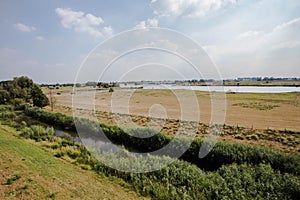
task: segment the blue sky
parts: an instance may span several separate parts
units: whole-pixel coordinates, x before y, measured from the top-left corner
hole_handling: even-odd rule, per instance
[[[62,0],[45,1],[31,0],[24,1],[8,0],[1,0],[0,5],[0,80],[10,79],[16,76],[26,75],[40,83],[73,82],[80,65],[84,59],[95,46],[118,33],[135,28],[158,27],[172,29],[182,33],[196,41],[207,53],[217,66],[222,77],[227,78],[250,76],[300,77],[300,1],[290,0],[148,0],[107,1],[101,0],[96,1]],[[212,76],[206,78],[217,78]]]

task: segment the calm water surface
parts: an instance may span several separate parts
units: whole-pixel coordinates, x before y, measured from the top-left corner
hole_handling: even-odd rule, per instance
[[[263,87],[255,86],[190,86],[170,85],[154,85],[148,84],[150,85],[144,85],[144,89],[181,89],[196,90],[203,91],[230,92],[251,93],[277,93],[296,92],[300,92],[300,87],[292,87],[268,86]]]

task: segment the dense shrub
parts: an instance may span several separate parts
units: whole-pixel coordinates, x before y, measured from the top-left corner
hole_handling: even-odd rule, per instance
[[[12,104],[18,106],[22,105],[25,103],[30,103],[34,105],[34,106],[43,107],[49,104],[49,101],[45,94],[44,95],[40,87],[27,77],[21,76],[23,77],[17,77],[12,80],[6,81],[1,81],[0,84],[0,104]]]
[[[6,111],[1,111],[0,114],[0,118],[6,120],[15,119],[16,118],[16,114],[14,112]]]
[[[14,106],[10,105],[0,105],[0,119],[5,121],[5,123],[12,124],[15,122],[12,120],[15,120],[17,116],[14,111]]]
[[[10,105],[0,105],[0,112],[9,111],[14,111],[14,106]]]
[[[159,170],[145,173],[135,173],[123,172],[107,166],[99,162],[93,167],[96,171],[121,178],[132,185],[144,195],[149,195],[155,199],[296,199],[300,194],[300,183],[299,178],[288,174],[282,174],[272,169],[270,165],[261,164],[254,166],[243,164],[242,165],[232,164],[227,166],[223,165],[220,169],[215,172],[205,172],[194,165],[184,161],[179,160],[175,160],[169,165]],[[101,158],[107,163],[109,162],[111,166],[117,166],[125,168],[129,166],[134,169],[141,167],[141,163],[146,162],[140,157],[133,157],[129,159],[123,159],[124,152],[111,153],[103,154]],[[166,157],[148,156],[152,166],[158,166],[172,158]]]
[[[97,161],[83,145],[69,141],[63,138],[53,140],[53,130],[48,131],[42,127],[38,126],[31,126],[26,128],[22,131],[21,136],[39,141],[44,140],[54,142],[48,147],[55,150],[53,154],[57,157],[67,156],[74,160],[76,164],[88,166],[92,169],[101,174],[119,177],[131,185],[136,190],[143,195],[150,196],[154,199],[296,199],[300,194],[300,183],[299,178],[290,174],[283,174],[275,170],[268,164],[259,164],[254,166],[246,164],[239,165],[234,163],[230,165],[224,165],[214,172],[205,172],[196,166],[187,162],[180,160],[175,160],[169,157],[148,155],[146,159],[136,156],[128,156],[129,159],[124,159],[124,155],[129,155],[127,151],[123,150],[116,152],[108,152],[101,155],[97,158],[102,162]],[[163,169],[145,173],[141,173],[123,172],[117,169],[123,168],[138,169],[144,169],[148,167],[147,164],[155,168],[159,168],[164,163],[169,163],[173,162]],[[110,167],[102,163],[110,163]]]
[[[54,130],[55,129],[51,128],[47,130],[43,127],[42,126],[32,125],[34,126],[26,127],[24,128],[21,133],[20,136],[28,139],[32,139],[36,141],[49,141],[53,140],[54,136]]]
[[[274,170],[279,170],[283,173],[291,173],[296,175],[300,175],[300,156],[281,152],[261,147],[218,141],[214,147],[207,156],[201,159],[199,157],[199,150],[203,143],[203,140],[199,138],[195,138],[188,150],[180,157],[182,159],[195,164],[201,168],[208,170],[216,170],[225,164],[229,164],[236,163],[240,164],[245,163],[256,165],[261,163],[266,164],[270,164]],[[116,126],[112,126],[104,124],[100,124],[97,122],[86,119],[76,119],[77,127],[80,127],[80,133],[82,134],[86,133],[90,137],[100,137],[103,130],[107,138],[116,143],[123,145],[127,148],[133,148],[141,152],[147,152],[154,151],[161,148],[170,143],[173,138],[160,133],[148,138],[139,138],[131,135],[149,135],[153,133],[147,129],[130,130],[132,134],[128,134],[122,129]],[[41,109],[28,107],[24,112],[28,115],[44,122],[50,124],[66,129],[76,130],[76,128],[72,117],[59,113],[54,113]],[[181,149],[180,143],[186,143],[187,138],[183,137],[176,140],[172,149],[177,150]],[[173,152],[165,152],[171,157]]]
[[[257,165],[261,163],[267,164],[271,165],[274,170],[279,170],[283,173],[285,172],[292,173],[298,175],[300,174],[300,156],[298,155],[289,154],[269,149],[262,147],[247,145],[235,143],[231,143],[222,141],[218,141],[208,155],[202,159],[197,159],[200,148],[203,142],[201,139],[196,138],[193,142],[191,146],[188,150],[181,158],[183,159],[196,164],[202,168],[210,170],[214,170],[220,167],[225,164],[237,163],[240,164],[245,163]]]
[[[69,116],[67,116],[61,113],[57,113],[49,112],[45,110],[35,107],[30,107],[26,106],[24,112],[25,110],[25,114],[36,119],[46,123],[50,125],[54,125],[61,128],[65,130],[70,129],[76,131],[75,125],[74,124],[73,117]]]

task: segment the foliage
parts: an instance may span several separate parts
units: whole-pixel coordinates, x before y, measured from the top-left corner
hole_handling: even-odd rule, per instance
[[[282,144],[290,147],[294,147],[294,151],[298,151],[296,147],[300,144],[300,132],[287,130],[274,130],[270,129],[260,130],[256,130],[252,128],[247,128],[236,126],[232,126],[224,125],[222,131],[221,136],[228,135],[232,135],[234,138],[242,140],[246,139],[249,140],[265,140],[278,142]],[[206,131],[207,133],[207,127],[204,126],[206,125],[202,125],[204,130],[203,129],[204,135]]]
[[[119,84],[117,82],[107,83],[103,82],[99,82],[95,84],[100,88],[106,88],[119,87]]]
[[[218,141],[208,155],[201,159],[198,157],[200,149],[203,143],[203,140],[199,138],[195,138],[189,148],[180,158],[184,160],[197,165],[199,167],[206,170],[216,170],[225,164],[229,164],[236,163],[241,164],[245,163],[253,165],[266,164],[270,164],[274,170],[278,170],[282,173],[291,173],[296,175],[300,175],[300,156],[276,151],[262,147]],[[103,132],[107,138],[113,142],[124,146],[127,148],[132,148],[142,152],[151,152],[161,148],[170,143],[173,137],[159,133],[147,138],[140,138],[131,136],[138,133],[144,135],[152,135],[151,130],[149,133],[149,129],[143,129],[131,130],[131,134],[127,134],[128,130],[126,132],[122,129],[116,126],[112,126],[85,119],[75,119],[77,127],[80,127],[80,133],[88,133],[91,138],[95,137],[100,138]],[[37,108],[32,108],[28,107],[25,111],[26,114],[37,119],[49,124],[55,125],[61,127],[62,129],[66,128],[72,130],[76,130],[75,124],[72,117],[59,113],[53,113]],[[174,142],[173,149],[181,148],[180,144],[185,143],[188,138],[182,137]],[[167,152],[169,156],[172,156],[172,152]],[[136,132],[133,135],[132,132]]]
[[[33,85],[32,92],[31,92],[33,103],[33,105],[39,107],[43,107],[47,105],[49,105],[49,101],[48,99],[43,93],[40,87],[36,85]]]
[[[15,181],[21,178],[21,176],[17,174],[14,175],[7,179],[7,180],[6,184],[9,185],[13,184]]]
[[[20,136],[28,139],[32,139],[36,141],[50,141],[54,139],[54,129],[52,128],[47,130],[43,127],[42,126],[32,125],[34,126],[26,127],[24,128],[21,133]]]
[[[133,156],[128,159],[122,159],[124,155],[129,154],[125,149],[117,152],[109,152],[102,154],[99,158],[102,162],[96,160],[83,145],[68,141],[62,138],[51,140],[45,139],[53,143],[48,147],[56,150],[53,151],[56,157],[62,157],[67,156],[74,160],[76,164],[88,166],[100,174],[118,177],[130,184],[136,190],[140,193],[146,196],[150,196],[154,199],[296,199],[300,194],[300,182],[298,177],[288,174],[273,170],[269,164],[260,164],[255,166],[244,164],[239,165],[234,163],[230,165],[224,165],[214,172],[204,172],[196,166],[187,162],[166,157],[152,156],[148,155],[146,160],[145,158]],[[111,166],[117,166],[130,167],[136,169],[143,167],[142,163],[146,164],[145,160],[154,167],[159,167],[164,162],[173,162],[169,165],[159,170],[145,173],[137,173],[123,172],[102,164],[109,162]],[[43,141],[43,135],[39,135],[40,139],[35,141]],[[37,129],[32,126],[28,129]],[[44,132],[45,130],[38,132]]]
[[[17,77],[12,80],[8,81],[4,81],[0,82],[0,104],[6,104],[21,105],[27,102],[28,103],[33,103],[34,106],[43,107],[49,104],[49,102],[47,98],[43,93],[39,86],[37,84],[33,83],[33,81],[27,77],[21,76],[23,77]]]
[[[13,111],[14,110],[14,106],[10,105],[0,105],[0,112],[9,111]]]
[[[282,199],[280,198],[289,199],[297,199],[300,193],[300,182],[298,177],[292,176],[289,174],[281,174],[273,170],[270,165],[260,164],[254,167],[250,167],[244,164],[241,165],[233,164],[228,166],[222,166],[217,172],[224,180],[227,186],[227,190],[231,191],[233,194],[228,193],[230,198],[241,199],[245,197],[248,199]]]
[[[1,85],[0,87],[0,104],[4,104],[9,101],[10,97],[9,96],[9,92],[5,90],[1,89]]]
[[[1,112],[0,115],[0,119],[8,120],[9,119],[15,119],[16,118],[16,114],[13,112],[7,111],[3,111],[5,112]]]
[[[17,117],[15,113],[12,111],[14,111],[14,107],[10,105],[0,105],[0,119],[8,121],[9,120],[13,120]]]
[[[25,110],[25,114],[36,119],[46,123],[50,125],[55,125],[55,126],[65,130],[72,130],[76,131],[75,126],[73,119],[73,117],[69,116],[67,116],[61,113],[49,112],[45,110],[35,107],[30,107],[26,106],[24,112]]]
[[[240,106],[244,108],[251,108],[259,110],[271,110],[277,107],[279,107],[279,105],[273,104],[263,104],[256,102],[252,102],[250,103],[236,103],[232,105],[235,106]]]

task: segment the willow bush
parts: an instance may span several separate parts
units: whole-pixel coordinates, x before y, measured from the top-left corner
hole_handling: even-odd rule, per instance
[[[55,129],[51,128],[47,130],[44,127],[36,125],[34,125],[32,126],[23,128],[23,130],[21,132],[20,136],[25,138],[28,139],[32,139],[36,141],[53,141],[54,137],[54,130]]]
[[[199,138],[195,138],[189,148],[181,157],[181,159],[197,165],[199,167],[206,170],[218,170],[221,166],[236,163],[241,164],[246,163],[251,165],[268,164],[275,170],[278,170],[282,173],[289,173],[297,175],[300,175],[300,155],[289,154],[262,147],[248,145],[221,141],[217,142],[214,147],[207,156],[201,159],[198,157],[200,148],[203,143],[203,139]],[[141,152],[150,152],[161,148],[170,143],[173,137],[160,133],[148,138],[141,138],[130,135],[127,131],[136,132],[141,132],[134,134],[146,135],[152,133],[147,129],[139,129],[127,130],[125,131],[119,127],[96,122],[88,119],[75,119],[80,128],[80,134],[87,134],[91,137],[99,137],[102,131],[108,139],[117,144],[123,145],[127,148],[134,149]],[[72,117],[59,113],[54,113],[38,108],[26,107],[25,112],[27,115],[49,124],[66,129],[76,130],[75,124]],[[176,141],[176,143],[179,147],[174,144],[173,149],[180,148],[180,143],[182,142],[186,142],[187,138],[183,137]],[[173,152],[167,152],[170,156]]]
[[[239,165],[235,163],[228,165],[223,165],[217,170],[213,172],[205,172],[195,165],[185,161],[179,160],[164,156],[156,156],[148,155],[146,160],[138,156],[133,156],[129,159],[121,159],[129,153],[126,149],[116,152],[107,152],[98,157],[102,162],[97,161],[86,148],[81,144],[69,141],[64,138],[57,139],[53,139],[53,129],[48,130],[39,126],[30,126],[23,129],[21,136],[33,139],[38,142],[44,140],[52,142],[49,148],[64,149],[59,156],[68,156],[75,160],[76,164],[90,165],[90,169],[107,176],[114,176],[122,179],[131,185],[133,189],[146,196],[150,196],[154,199],[297,199],[300,194],[300,184],[299,177],[286,173],[282,173],[272,168],[270,164],[261,164],[256,165],[242,164]],[[159,167],[162,163],[172,161],[171,164],[159,170],[143,173],[123,172],[103,164],[108,162],[113,166],[119,166],[137,168],[145,167],[140,163],[150,162],[153,166]]]

